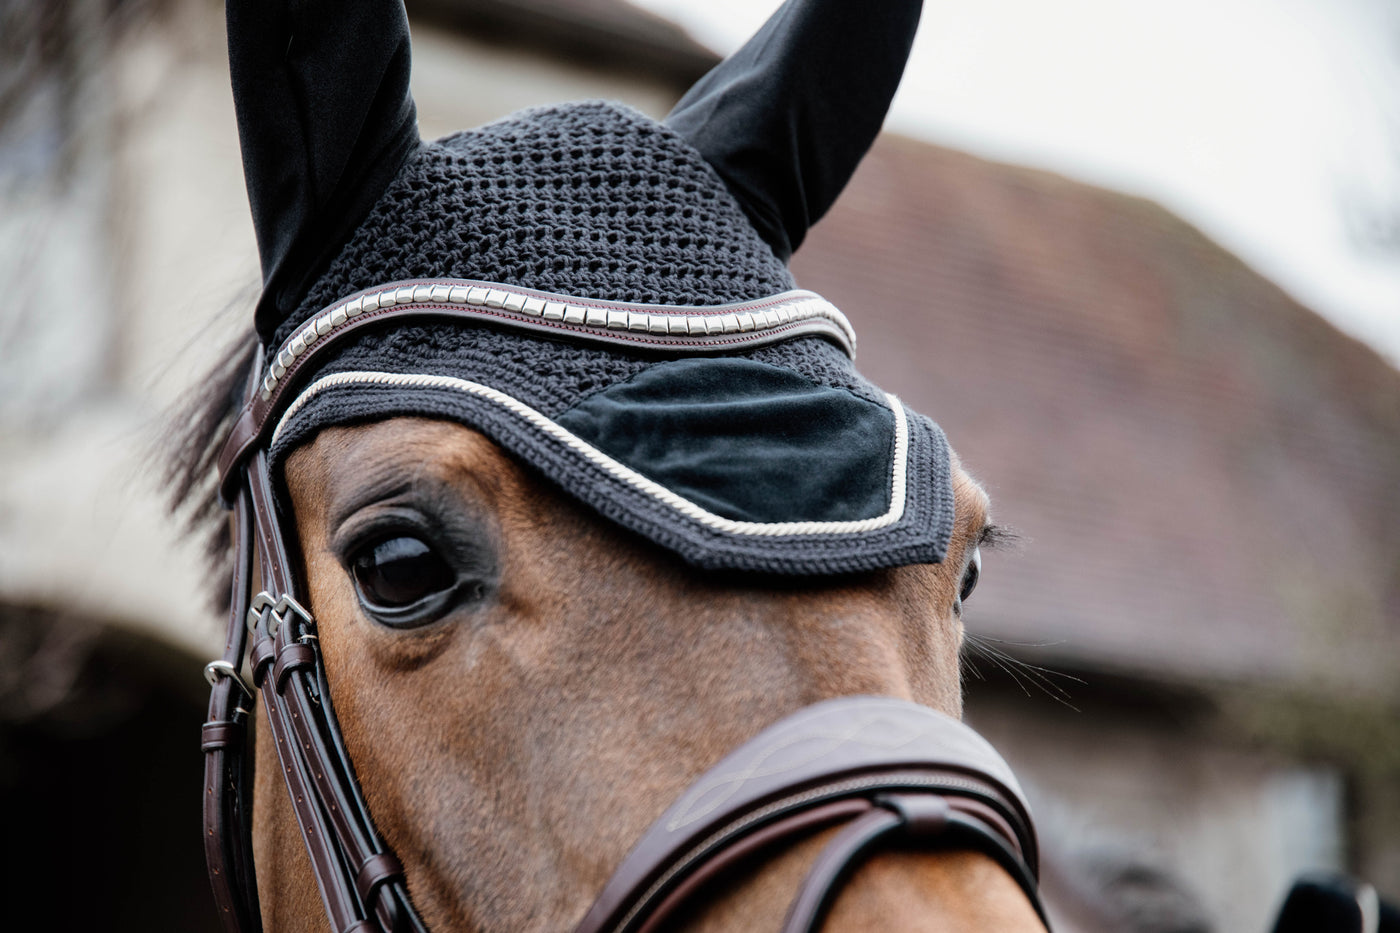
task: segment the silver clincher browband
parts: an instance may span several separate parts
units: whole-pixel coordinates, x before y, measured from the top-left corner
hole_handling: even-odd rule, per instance
[[[492,324],[579,342],[626,347],[679,356],[731,353],[804,336],[824,336],[854,359],[856,340],[853,328],[837,307],[814,293],[798,289],[751,301],[715,306],[656,305],[586,299],[493,283],[452,279],[432,279],[390,283],[360,292],[328,307],[282,343],[259,370],[255,390],[237,416],[232,430],[219,456],[220,494],[227,505],[233,502],[232,470],[257,446],[267,444],[276,421],[272,416],[291,403],[289,392],[300,374],[315,371],[311,362],[351,335],[394,319],[447,320]]]

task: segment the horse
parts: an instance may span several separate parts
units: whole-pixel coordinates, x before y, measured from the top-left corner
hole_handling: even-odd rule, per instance
[[[344,282],[291,290],[317,309],[310,319],[275,313],[293,267],[317,268],[322,282],[395,246],[364,217],[374,166],[345,173],[357,180],[346,222],[313,225],[316,249],[287,234],[286,205],[260,192],[257,172],[285,157],[249,132],[257,92],[244,87],[239,102],[246,166],[267,278],[257,332],[207,381],[173,467],[177,499],[196,499],[217,458],[217,494],[234,510],[215,552],[234,555],[227,649],[205,672],[214,690],[205,734],[207,855],[228,930],[1027,930],[1047,928],[1034,890],[1034,831],[1014,779],[993,751],[960,722],[962,608],[981,576],[981,550],[998,539],[988,499],[935,429],[842,371],[818,386],[853,341],[845,318],[809,292],[726,303],[652,303],[560,294],[519,282],[470,281],[449,272],[348,289]],[[856,438],[876,432],[877,516],[848,518],[846,505],[820,502],[820,517],[736,519],[699,505],[701,491],[663,485],[621,461],[637,457],[664,473],[663,451],[604,452],[613,408],[625,419],[711,408],[720,400],[728,426],[738,412],[779,403],[851,421]],[[491,340],[491,361],[502,354],[499,333],[528,350],[514,379],[547,366],[529,354],[558,353],[570,364],[631,366],[603,392],[592,389],[560,417],[450,372],[363,372],[336,356],[357,340],[389,340],[396,360],[448,339],[427,326]],[[307,26],[291,14],[293,41],[230,2],[230,50],[237,92],[260,54],[293,61]],[[387,28],[337,25],[349,50],[407,80],[402,8],[389,9]],[[835,5],[789,2],[747,49],[809,35]],[[527,116],[526,124],[619,119],[642,145],[658,132],[633,115]],[[782,451],[816,475],[845,452]],[[802,233],[789,227],[769,238],[768,262],[795,247]],[[815,30],[859,57],[870,51],[845,28]],[[389,115],[385,125],[404,126],[404,110],[370,100],[358,111]],[[328,420],[322,402],[384,406]],[[400,175],[416,144],[383,143]],[[715,419],[686,435],[694,445],[714,443]],[[488,189],[507,161],[480,157]],[[737,449],[717,447],[721,474]],[[342,252],[326,273],[326,241]],[[468,163],[452,151],[432,165]],[[918,539],[908,523],[932,515]]]

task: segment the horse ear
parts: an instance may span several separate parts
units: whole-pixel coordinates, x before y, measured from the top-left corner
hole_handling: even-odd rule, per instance
[[[255,316],[258,333],[266,345],[280,322],[295,310],[308,289],[419,144],[414,105],[409,91],[410,57],[408,22],[401,0],[345,3],[334,0],[227,0],[226,11],[231,75],[243,162],[265,285]]]
[[[903,71],[918,23],[922,0],[788,0],[749,42],[699,80],[663,121],[695,146],[724,180],[761,235],[785,262],[838,196],[878,134]]]

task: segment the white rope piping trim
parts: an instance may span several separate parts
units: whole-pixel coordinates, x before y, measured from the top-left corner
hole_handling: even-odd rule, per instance
[[[439,283],[392,287],[340,302],[313,318],[274,354],[260,390],[265,402],[292,363],[319,339],[363,313],[397,305],[436,302],[498,309],[571,325],[615,331],[638,331],[664,335],[702,336],[766,331],[795,322],[825,321],[845,336],[852,354],[856,343],[855,331],[839,309],[815,293],[798,290],[778,296],[779,300],[765,309],[739,313],[731,310],[751,303],[688,309],[683,313],[663,313],[673,308],[661,305],[637,305],[638,310],[593,307],[578,298],[576,304],[520,293],[505,287],[468,286]]]
[[[895,448],[892,466],[892,491],[889,508],[883,515],[863,520],[782,522],[769,523],[733,520],[716,515],[617,461],[522,402],[491,387],[450,376],[422,374],[402,374],[368,371],[349,371],[326,376],[310,384],[285,411],[273,434],[270,445],[276,443],[289,419],[318,393],[330,387],[360,384],[453,389],[486,399],[504,408],[585,457],[612,476],[667,505],[694,521],[711,529],[735,535],[780,536],[815,534],[851,534],[872,531],[894,524],[903,516],[906,499],[908,448],[909,441],[907,419],[901,402],[893,394],[885,393],[885,399],[895,417]]]

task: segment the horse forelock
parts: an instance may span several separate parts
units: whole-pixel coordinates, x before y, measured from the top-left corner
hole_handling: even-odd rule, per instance
[[[251,328],[234,339],[224,354],[193,384],[197,387],[185,400],[170,411],[155,442],[157,460],[165,464],[161,476],[170,513],[181,521],[184,532],[201,542],[208,571],[207,604],[216,611],[224,611],[228,604],[232,569],[228,515],[219,498],[217,459],[243,401],[243,396],[259,341]]]

